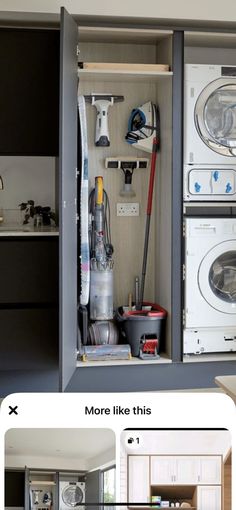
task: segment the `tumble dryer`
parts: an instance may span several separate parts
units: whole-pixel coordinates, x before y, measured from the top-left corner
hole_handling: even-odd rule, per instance
[[[199,65],[185,64],[184,93],[184,200],[201,201],[211,200],[218,201],[236,200],[236,66],[212,65]]]
[[[184,354],[236,351],[236,219],[230,218],[193,218],[185,218],[185,260],[184,289]]]
[[[60,510],[68,510],[72,508],[76,508],[80,510],[84,510],[85,498],[85,482],[75,482],[63,481],[61,480],[59,485],[60,499]]]

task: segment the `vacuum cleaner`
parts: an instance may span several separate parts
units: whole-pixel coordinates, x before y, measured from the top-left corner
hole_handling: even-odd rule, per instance
[[[109,200],[106,192],[103,187],[103,179],[100,175],[95,178],[95,188],[91,191],[89,199],[89,209],[91,218],[90,235],[90,298],[89,305],[90,325],[88,331],[88,339],[90,344],[83,347],[81,351],[81,356],[83,361],[92,361],[118,359],[130,359],[131,355],[131,349],[129,345],[118,345],[119,336],[117,327],[113,320],[113,268],[114,264],[113,257],[113,247],[111,242],[110,225],[110,209]]]
[[[105,218],[104,201],[103,178],[99,176],[95,178],[95,188],[90,197],[90,209],[92,218],[90,246],[90,319],[103,321],[113,319],[113,261],[112,257],[113,251],[113,247],[110,241],[110,234],[104,224],[108,222]]]

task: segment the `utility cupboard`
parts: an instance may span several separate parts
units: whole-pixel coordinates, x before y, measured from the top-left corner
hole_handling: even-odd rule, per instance
[[[129,508],[132,508],[132,503],[146,504],[152,501],[152,497],[157,495],[161,496],[163,500],[175,500],[180,502],[187,501],[191,508],[195,508],[198,510],[221,510],[222,461],[221,455],[204,455],[200,456],[194,455],[178,455],[174,456],[168,455],[129,455],[128,458],[127,478],[128,482],[128,498]]]
[[[59,244],[60,248],[59,281],[60,306],[59,313],[59,340],[60,358],[57,372],[47,367],[33,374],[31,369],[9,374],[1,372],[1,387],[4,394],[16,387],[26,391],[32,379],[35,390],[58,390],[58,378],[61,391],[122,391],[208,387],[213,386],[215,376],[219,374],[229,374],[235,371],[236,363],[234,355],[210,356],[204,358],[183,360],[182,338],[183,332],[183,242],[183,88],[184,56],[196,53],[196,47],[203,55],[208,39],[207,31],[194,36],[195,31],[158,26],[158,20],[150,26],[142,26],[129,22],[129,26],[113,23],[76,22],[70,14],[63,8],[61,12],[60,43],[60,103],[58,180],[59,184]],[[149,100],[158,103],[160,109],[161,127],[161,145],[157,160],[156,187],[152,218],[149,256],[145,294],[147,298],[157,302],[167,310],[168,316],[164,340],[161,346],[160,359],[156,361],[143,361],[139,360],[83,363],[78,360],[78,310],[80,286],[80,274],[78,261],[80,237],[79,203],[80,159],[80,140],[78,131],[77,102],[78,92],[82,94],[94,92],[105,92],[124,95],[125,101],[110,108],[109,121],[111,145],[108,149],[94,147],[94,134],[95,112],[92,106],[87,105],[90,180],[92,186],[95,175],[104,175],[104,184],[112,204],[111,220],[114,245],[115,305],[125,305],[136,274],[140,274],[148,177],[146,170],[137,170],[133,178],[133,185],[140,203],[140,217],[121,219],[116,216],[115,203],[120,201],[119,194],[122,177],[118,170],[105,170],[104,158],[131,155],[138,157],[145,156],[142,152],[137,153],[124,141],[129,114],[132,108]],[[154,63],[164,63],[169,65],[169,71],[162,72],[146,71],[94,69],[78,69],[78,60],[99,62]],[[224,55],[228,50],[227,45],[234,44],[234,38],[220,33],[211,35],[211,48],[222,46]]]
[[[61,481],[74,482],[85,482],[86,471],[82,471],[56,470],[31,468],[25,467],[25,469],[5,469],[5,506],[8,508],[24,508],[25,510],[37,508],[40,509],[46,509],[49,505],[43,502],[43,496],[49,492],[52,502],[49,507],[55,510],[59,508],[60,493],[59,488]],[[38,503],[34,503],[34,495],[36,492]]]

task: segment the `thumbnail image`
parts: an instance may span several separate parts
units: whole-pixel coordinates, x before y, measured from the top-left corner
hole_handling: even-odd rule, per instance
[[[125,503],[124,507],[130,509],[139,507],[150,508],[187,508],[197,510],[231,510],[231,434],[226,430],[179,430],[173,429],[165,430],[124,430],[121,437],[121,501]]]
[[[89,509],[94,510],[99,509],[98,505],[115,502],[115,436],[112,430],[106,429],[10,429],[5,436],[5,510],[67,510],[74,508],[85,510],[87,503]]]

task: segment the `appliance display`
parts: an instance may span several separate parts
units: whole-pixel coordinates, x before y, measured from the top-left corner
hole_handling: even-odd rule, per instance
[[[184,201],[231,201],[236,199],[236,66],[208,65],[203,64],[199,65],[185,64],[184,93]]]
[[[207,65],[203,64],[199,65],[185,64],[185,98],[184,121],[185,126],[184,133],[184,164],[209,164],[211,165],[235,164],[236,160],[236,66]]]
[[[219,352],[236,351],[236,218],[185,218],[186,233],[185,244],[185,273],[184,277],[185,293],[184,326],[184,354],[195,354],[211,352]]]
[[[78,482],[62,481],[61,479],[59,486],[60,510],[67,510],[73,508],[78,508],[81,510],[83,510],[83,506],[85,502],[85,482]]]

